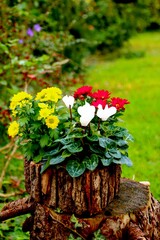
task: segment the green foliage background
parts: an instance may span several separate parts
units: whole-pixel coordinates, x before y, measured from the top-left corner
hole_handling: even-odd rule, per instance
[[[126,43],[136,32],[140,33],[146,30],[152,31],[159,29],[160,23],[160,5],[159,0],[71,0],[59,1],[61,0],[32,0],[0,0],[0,7],[0,106],[0,169],[3,170],[7,159],[10,155],[10,152],[1,150],[10,140],[7,135],[7,128],[11,118],[9,108],[9,101],[12,95],[21,90],[27,90],[31,93],[48,86],[56,85],[66,90],[71,89],[75,84],[80,85],[84,83],[90,84],[97,88],[106,88],[122,97],[128,98],[131,102],[125,121],[126,126],[135,138],[135,142],[130,148],[130,156],[134,164],[133,168],[129,169],[123,168],[123,175],[138,180],[149,180],[151,183],[151,189],[157,198],[160,199],[159,190],[159,169],[158,158],[159,160],[158,145],[159,138],[158,129],[158,107],[159,65],[159,33],[135,38],[126,44]],[[24,190],[23,162],[23,156],[18,152],[13,156],[5,174],[0,191],[3,194]],[[28,234],[23,234],[21,230],[21,225],[26,216],[10,220],[1,224],[0,239],[29,239]],[[33,37],[28,36],[26,32],[28,28],[32,28],[37,22],[43,29],[39,32],[35,32]],[[1,206],[7,201],[15,200],[15,197],[6,198],[0,197],[0,202]],[[90,57],[96,53],[96,58]],[[18,40],[23,40],[22,45]],[[122,57],[117,59],[117,55]]]

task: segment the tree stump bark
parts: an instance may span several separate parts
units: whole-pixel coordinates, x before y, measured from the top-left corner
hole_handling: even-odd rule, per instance
[[[160,240],[160,203],[150,194],[149,186],[127,179],[120,179],[121,169],[120,165],[114,165],[106,168],[98,169],[92,172],[87,172],[78,178],[72,178],[67,174],[65,168],[49,168],[44,174],[40,175],[40,165],[32,162],[25,162],[25,178],[26,190],[30,195],[29,199],[25,199],[19,203],[17,201],[13,204],[6,205],[0,214],[0,221],[4,220],[10,217],[14,217],[13,209],[19,209],[19,215],[30,212],[32,217],[27,218],[23,226],[23,231],[30,231],[30,240],[67,240],[71,233],[76,238],[89,240],[94,239],[95,232],[99,230],[101,235],[105,237],[105,239],[112,240]],[[21,206],[23,201],[25,207],[22,212]],[[8,212],[12,212],[11,216]],[[17,216],[18,212],[14,215]]]

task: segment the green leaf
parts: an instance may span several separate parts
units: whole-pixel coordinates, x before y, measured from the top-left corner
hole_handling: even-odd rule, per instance
[[[72,142],[73,142],[73,140],[64,138],[60,138],[62,139],[56,139],[55,142],[59,142],[64,145],[66,145]]]
[[[103,137],[104,138],[99,138],[99,145],[104,148],[109,147],[114,144],[114,140],[113,140],[109,138]]]
[[[69,161],[68,162],[66,166],[66,169],[71,177],[78,177],[83,174],[86,168],[84,162],[81,162],[81,163],[76,160],[77,159],[73,160],[73,159]]]
[[[110,152],[105,152],[105,157],[109,159],[112,158],[110,154],[108,153]]]
[[[3,80],[1,80],[0,83],[1,85],[6,86],[7,86],[7,81]],[[2,72],[0,68],[0,75],[3,71]]]
[[[60,163],[64,161],[65,159],[66,158],[62,157],[62,155],[57,155],[59,156],[55,156],[55,157],[50,159],[50,165],[55,165]]]
[[[59,137],[59,132],[58,128],[56,129],[51,129],[50,128],[49,133],[52,139],[53,137],[56,141]]]
[[[62,149],[67,149],[70,153],[74,153],[81,152],[83,149],[81,145],[79,144],[81,143],[78,143],[74,142],[70,144],[63,147]]]
[[[99,228],[95,233],[94,231],[94,236],[93,240],[106,240],[106,239],[101,233]]]
[[[123,147],[127,146],[128,148],[127,143],[125,140],[120,139],[117,141],[117,145],[120,147]]]
[[[102,149],[99,148],[101,147],[98,148],[97,144],[91,144],[93,145],[89,145],[90,150],[94,153],[99,154],[101,155],[102,153]]]
[[[87,168],[92,171],[98,166],[99,160],[98,156],[96,154],[92,154],[90,158],[88,157],[85,158],[84,161],[86,165]]]
[[[37,163],[41,161],[42,157],[40,154],[38,155],[34,157],[33,156],[33,161],[35,161]]]
[[[73,213],[70,219],[71,222],[74,223],[74,227],[77,228],[78,227],[82,227],[82,223],[79,223],[78,219],[76,218],[74,214]]]
[[[24,118],[20,118],[19,121],[20,126],[22,126],[28,123],[28,118],[26,117],[22,117]]]
[[[80,237],[75,238],[73,235],[74,234],[70,234],[68,238],[68,240],[82,240],[82,238]]]
[[[113,159],[112,156],[110,159],[106,158],[102,158],[101,161],[103,165],[104,166],[108,166],[112,163]]]
[[[50,151],[45,153],[44,156],[45,157],[49,156],[53,156],[57,154],[61,151],[59,146],[56,142],[56,144],[52,145],[52,149],[53,147],[54,149]]]
[[[129,158],[125,155],[123,153],[121,158],[120,161],[121,164],[125,164],[129,167],[133,166],[133,164],[131,160],[129,159],[131,158]]]
[[[40,145],[42,148],[48,145],[49,140],[49,136],[46,134],[42,136],[40,140]]]
[[[62,152],[62,157],[65,158],[72,156],[71,155],[71,153],[69,151],[65,150]]]
[[[31,124],[31,129],[34,131],[38,130],[41,126],[41,123],[40,122],[36,122]]]
[[[5,53],[9,53],[9,50],[7,46],[2,43],[0,43],[0,49],[2,49]]]
[[[48,160],[42,163],[41,169],[41,173],[43,173],[50,165],[50,159],[48,159]]]
[[[94,135],[90,136],[87,136],[87,139],[92,142],[98,141],[98,136]]]
[[[134,140],[133,136],[132,135],[128,133],[126,137],[126,141],[128,141],[128,140],[133,142]]]
[[[122,156],[120,151],[116,149],[111,149],[110,148],[109,153],[113,158],[120,159],[121,157]]]

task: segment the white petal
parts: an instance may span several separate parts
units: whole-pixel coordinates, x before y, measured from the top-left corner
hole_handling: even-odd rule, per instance
[[[103,120],[101,121],[106,121],[109,117],[115,114],[117,110],[115,107],[111,107],[109,108],[107,104],[103,110],[101,105],[98,105],[97,116]]]
[[[87,126],[89,123],[90,121],[91,120],[84,117],[80,117],[80,120],[81,126]]]
[[[86,114],[87,113],[91,113],[92,114],[93,113],[94,115],[95,111],[95,107],[90,105],[87,101],[85,104],[85,105],[78,107],[77,112],[78,110],[78,112],[81,116]]]
[[[87,126],[94,117],[95,115],[95,107],[90,105],[90,104],[86,102],[85,105],[81,106],[78,108],[78,112],[81,116],[80,118],[80,122],[82,126]]]
[[[62,98],[62,99],[68,109],[69,108],[71,107],[72,109],[74,102],[74,97],[72,96],[67,96],[67,95]]]

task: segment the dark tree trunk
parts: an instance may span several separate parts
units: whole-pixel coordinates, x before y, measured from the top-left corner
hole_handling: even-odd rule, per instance
[[[30,231],[30,239],[33,240],[67,240],[71,232],[76,239],[78,236],[82,239],[92,239],[95,231],[99,230],[104,237],[109,240],[160,240],[160,204],[151,194],[149,190],[149,186],[127,179],[120,179],[121,173],[121,167],[118,165],[114,165],[93,171],[93,172],[88,171],[78,178],[71,178],[64,168],[49,168],[44,174],[40,175],[40,164],[25,162],[25,169],[26,189],[30,196],[29,198],[16,201],[5,206],[0,213],[0,220],[2,221],[11,217],[30,212],[32,217],[27,218],[23,226],[23,231]],[[77,217],[78,228],[72,220],[73,214]]]

